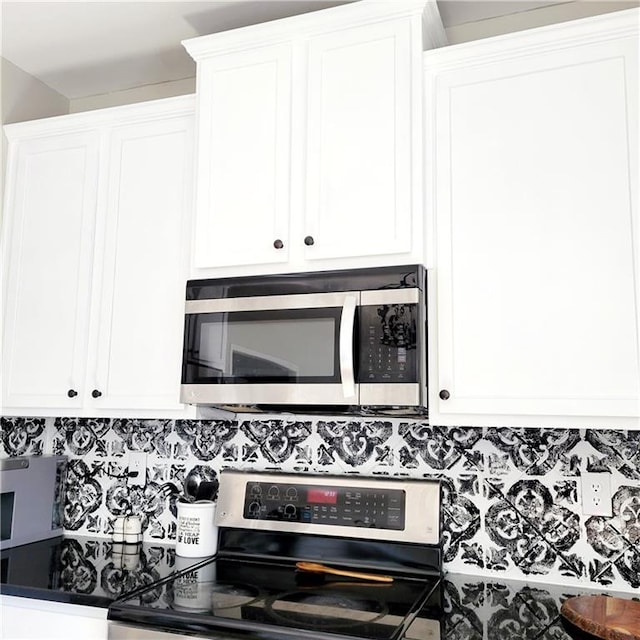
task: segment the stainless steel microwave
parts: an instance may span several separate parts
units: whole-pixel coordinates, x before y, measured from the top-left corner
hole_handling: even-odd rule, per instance
[[[181,402],[246,410],[300,409],[337,410],[365,413],[377,410],[425,414],[427,402],[425,268],[419,265],[377,268],[188,281],[187,286],[181,393]]]
[[[3,458],[0,462],[1,507],[0,526],[1,524],[0,549],[5,549],[62,535],[67,461],[66,456],[50,455]]]

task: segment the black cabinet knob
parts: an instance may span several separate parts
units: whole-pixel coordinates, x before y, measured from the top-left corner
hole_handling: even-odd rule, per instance
[[[71,398],[76,397],[78,394],[78,392],[73,389],[69,389],[67,393],[68,397]]]
[[[102,394],[99,390],[95,389],[94,389],[91,394],[93,398],[98,398],[102,396]]]
[[[274,245],[275,249],[281,249],[284,247],[284,243],[283,242],[281,239],[277,239],[273,242],[273,247]]]
[[[445,400],[449,399],[450,398],[450,394],[448,390],[444,389],[440,391],[439,394],[440,399]]]
[[[312,246],[314,243],[314,238],[311,236],[306,236],[304,239],[304,241],[305,245],[310,246]]]

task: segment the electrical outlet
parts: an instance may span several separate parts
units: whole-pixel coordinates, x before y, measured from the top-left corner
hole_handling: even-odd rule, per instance
[[[144,487],[146,483],[147,455],[145,452],[132,452],[129,454],[128,477],[128,484],[131,486],[139,486]]]
[[[611,473],[594,473],[586,472],[581,474],[582,494],[582,510],[584,515],[598,515],[608,517],[612,517],[612,506]]]

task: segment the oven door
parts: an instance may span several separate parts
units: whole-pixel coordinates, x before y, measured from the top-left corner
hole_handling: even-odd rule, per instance
[[[192,404],[236,405],[358,405],[359,399],[354,374],[354,336],[360,292],[339,292],[187,301],[184,338],[181,401]]]

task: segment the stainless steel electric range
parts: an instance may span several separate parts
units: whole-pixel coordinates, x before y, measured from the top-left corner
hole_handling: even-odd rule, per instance
[[[116,601],[109,607],[109,639],[160,638],[163,631],[201,638],[246,638],[266,640],[305,638],[311,640],[440,640],[442,560],[440,513],[440,485],[438,481],[342,476],[224,471],[220,475],[220,488],[216,517],[218,528],[218,553],[209,559],[176,558],[176,564],[185,567],[167,578]],[[331,568],[392,578],[386,582],[348,576],[328,575],[297,569],[297,562],[316,562]]]

